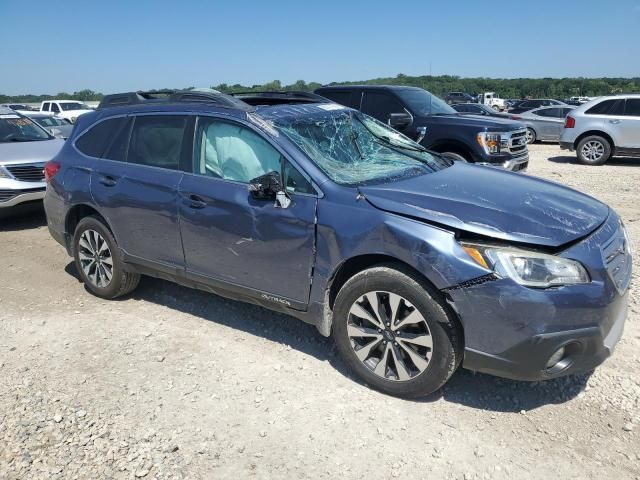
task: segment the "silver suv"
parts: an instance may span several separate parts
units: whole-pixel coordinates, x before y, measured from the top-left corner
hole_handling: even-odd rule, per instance
[[[602,165],[612,156],[623,156],[640,157],[640,94],[600,97],[574,109],[566,119],[564,128],[560,137],[560,148],[577,152],[578,161],[583,164],[592,165]]]

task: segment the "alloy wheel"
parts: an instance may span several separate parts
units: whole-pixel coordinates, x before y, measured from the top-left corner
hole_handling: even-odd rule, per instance
[[[601,159],[604,155],[605,149],[604,145],[600,142],[596,140],[592,140],[587,142],[582,146],[581,153],[584,158],[591,161],[597,161]]]
[[[84,231],[80,237],[78,254],[81,267],[87,279],[95,286],[101,288],[107,287],[110,283],[113,276],[113,260],[111,252],[105,239],[95,230],[88,229]]]
[[[353,303],[349,311],[347,329],[351,345],[357,358],[370,370],[383,379],[394,381],[405,381],[410,380],[421,374],[428,367],[433,351],[433,340],[424,316],[408,300],[394,293],[382,291],[373,291],[365,294]]]

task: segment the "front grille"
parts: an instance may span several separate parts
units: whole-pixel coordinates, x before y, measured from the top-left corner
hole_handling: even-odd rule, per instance
[[[30,164],[12,165],[6,167],[10,174],[18,180],[28,182],[44,182],[44,175],[43,171],[44,167],[44,163],[38,163],[36,164]]]
[[[615,233],[601,248],[603,260],[608,273],[620,294],[624,293],[629,285],[631,277],[632,260],[629,248],[622,230],[621,225]]]
[[[526,130],[519,130],[511,133],[509,144],[509,150],[513,155],[517,155],[527,151]]]

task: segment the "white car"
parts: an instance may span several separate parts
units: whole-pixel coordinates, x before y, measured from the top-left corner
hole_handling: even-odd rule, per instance
[[[42,102],[40,109],[40,112],[50,112],[57,116],[57,117],[66,119],[74,124],[78,116],[93,111],[93,109],[84,103],[79,101],[71,100],[50,100]]]

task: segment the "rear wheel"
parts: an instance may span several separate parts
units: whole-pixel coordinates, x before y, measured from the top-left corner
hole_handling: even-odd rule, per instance
[[[610,158],[612,149],[610,143],[604,138],[596,135],[584,137],[579,143],[576,150],[579,163],[587,165],[602,165]]]
[[[497,105],[492,105],[492,107],[495,111],[499,112],[500,111],[500,107]]]
[[[461,361],[462,349],[461,331],[456,320],[432,288],[423,280],[413,273],[391,265],[370,268],[357,274],[346,282],[338,294],[334,307],[333,336],[341,356],[354,373],[372,387],[385,393],[408,398],[427,395],[441,388],[451,376]]]
[[[73,243],[74,257],[77,271],[89,291],[97,296],[108,299],[112,299],[126,294],[137,288],[141,275],[125,271],[118,247],[114,238],[107,226],[98,217],[90,216],[81,219],[76,228]]]

